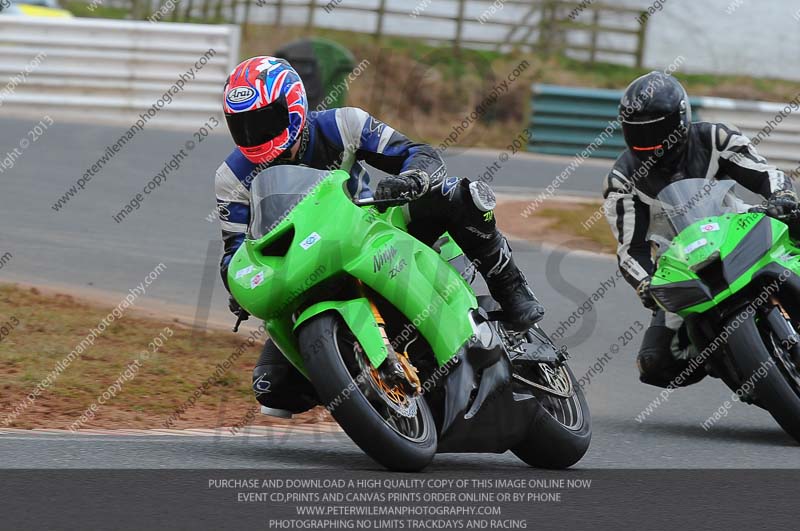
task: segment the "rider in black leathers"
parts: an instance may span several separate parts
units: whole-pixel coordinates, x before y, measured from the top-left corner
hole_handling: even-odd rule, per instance
[[[687,360],[678,359],[672,354],[674,341],[679,350],[689,345],[680,317],[657,308],[650,291],[650,281],[655,268],[647,236],[650,223],[650,207],[660,190],[675,180],[686,178],[722,179],[729,178],[765,198],[769,215],[780,216],[796,209],[798,202],[790,180],[783,173],[760,156],[751,142],[736,127],[719,123],[691,122],[691,106],[685,90],[675,78],[660,72],[652,72],[633,81],[626,90],[620,104],[620,118],[627,148],[618,158],[604,181],[603,192],[606,216],[618,244],[617,255],[621,273],[635,289],[644,306],[654,312],[652,321],[644,336],[637,360],[641,382],[665,388],[671,384],[686,385],[700,381],[705,375],[701,366],[689,377],[674,381],[689,365]]]

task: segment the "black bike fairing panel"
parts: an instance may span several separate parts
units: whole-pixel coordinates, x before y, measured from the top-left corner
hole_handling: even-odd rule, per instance
[[[464,349],[457,355],[458,361],[445,380],[444,418],[439,438],[437,453],[480,452],[503,453],[524,439],[534,418],[538,404],[532,394],[529,400],[519,400],[513,393],[511,364],[505,354],[487,367],[484,360],[492,355],[482,348]]]
[[[733,249],[731,253],[722,260],[722,267],[725,280],[729,285],[733,283],[767,253],[769,252],[773,244],[771,218],[764,217],[747,233],[739,244]]]
[[[714,299],[707,287],[698,280],[692,279],[676,282],[665,285],[653,286],[651,289],[654,296],[662,305],[666,309],[671,312],[677,312],[683,309]]]

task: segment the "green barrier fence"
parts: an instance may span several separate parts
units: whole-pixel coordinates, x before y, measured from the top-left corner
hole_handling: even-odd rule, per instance
[[[590,156],[600,158],[616,158],[625,147],[621,130],[615,123],[618,116],[618,107],[623,91],[615,90],[557,86],[536,83],[533,87],[532,113],[530,125],[532,136],[528,147],[529,151],[547,154],[573,156],[584,151],[592,143],[599,146],[591,152]],[[697,111],[702,101],[691,99],[694,121],[699,120]],[[612,135],[604,135],[604,140],[597,142],[602,132],[608,128],[610,124],[615,124]]]

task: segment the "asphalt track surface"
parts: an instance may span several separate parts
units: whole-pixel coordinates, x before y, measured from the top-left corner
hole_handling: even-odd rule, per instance
[[[50,208],[125,128],[56,122],[1,175],[3,186],[0,208],[0,250],[14,256],[1,267],[0,280],[69,287],[122,297],[162,261],[167,267],[136,305],[183,308],[187,314],[229,323],[223,288],[217,279],[218,225],[204,219],[213,209],[213,171],[232,146],[224,135],[216,135],[195,146],[178,171],[168,174],[166,183],[147,196],[139,209],[118,224],[112,218],[191,137],[191,133],[149,129],[133,140],[58,213]],[[658,396],[660,390],[638,383],[634,361],[642,332],[625,346],[620,338],[637,320],[646,326],[649,316],[639,305],[632,290],[618,279],[614,262],[606,257],[518,242],[513,245],[516,258],[549,310],[544,325],[552,333],[594,294],[595,303],[567,328],[561,341],[570,348],[573,370],[580,378],[606,352],[608,361],[586,388],[595,432],[590,450],[579,466],[585,468],[798,468],[798,447],[765,412],[737,403],[708,432],[701,426],[732,394],[720,382],[710,379],[690,388],[675,392],[641,423],[635,417]],[[283,431],[281,435],[228,437],[149,435],[78,435],[19,432],[0,434],[0,468],[340,468],[373,469],[377,466],[341,434]],[[492,184],[509,189],[542,189],[561,172],[569,160],[518,155],[505,164]],[[516,467],[522,464],[511,455],[439,455],[429,471],[434,474],[453,469],[477,470]],[[471,149],[447,159],[452,174],[471,176],[497,159],[497,153]],[[581,167],[562,189],[595,194],[608,162],[591,162]],[[38,120],[2,119],[0,123],[0,156],[14,148]],[[607,287],[602,297],[597,295],[603,284]],[[214,298],[205,302],[212,286]]]

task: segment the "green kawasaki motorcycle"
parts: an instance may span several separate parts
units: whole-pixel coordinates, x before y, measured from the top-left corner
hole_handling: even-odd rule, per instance
[[[734,181],[709,181],[701,179],[684,179],[673,183],[662,190],[651,207],[651,239],[658,247],[657,269],[652,282],[652,294],[662,308],[683,317],[692,348],[688,349],[690,366],[703,366],[709,374],[722,379],[736,394],[738,399],[765,408],[791,436],[800,442],[800,337],[797,332],[800,320],[800,250],[783,221],[766,216],[763,207],[750,208],[734,193]]]
[[[400,200],[352,202],[345,189],[349,174],[339,170],[330,172],[295,166],[278,166],[262,172],[251,184],[252,216],[248,236],[231,261],[228,276],[231,293],[243,308],[264,321],[269,335],[292,364],[311,381],[322,402],[351,439],[374,460],[391,470],[416,471],[423,469],[437,452],[504,452],[510,449],[528,465],[550,468],[567,468],[580,460],[588,448],[591,434],[590,415],[583,395],[566,362],[566,350],[556,348],[539,326],[518,333],[505,326],[498,305],[488,296],[477,297],[469,284],[476,274],[473,266],[445,235],[432,249],[407,234]]]

